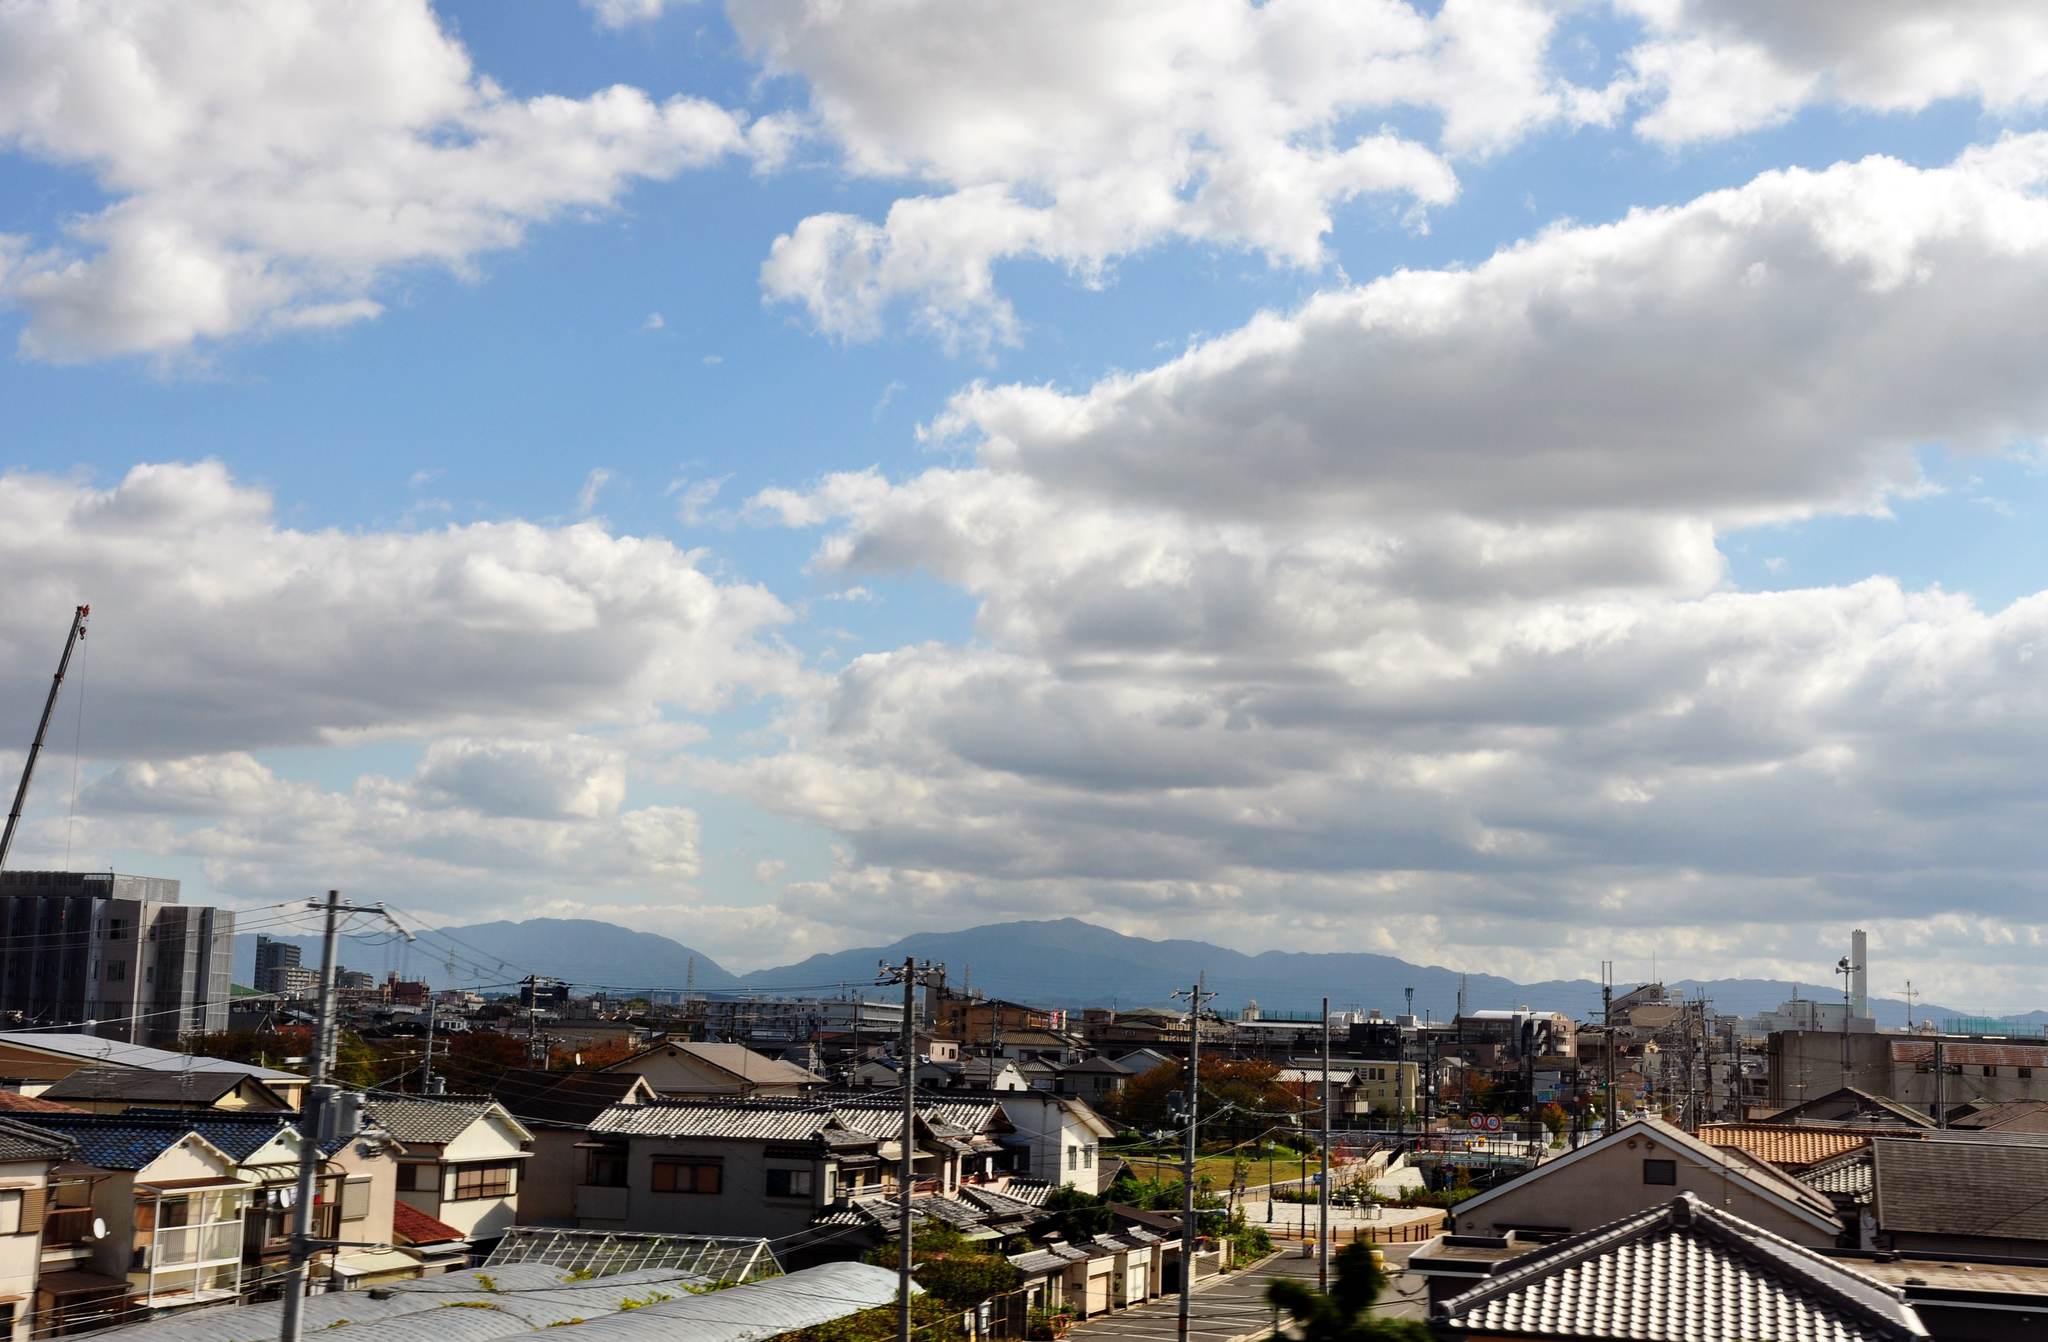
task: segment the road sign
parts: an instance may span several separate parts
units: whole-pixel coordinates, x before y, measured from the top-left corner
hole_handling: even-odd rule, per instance
[[[1469,1124],[1472,1129],[1477,1130],[1483,1130],[1486,1125],[1486,1115],[1475,1113],[1469,1116]]]
[[[1498,1132],[1502,1126],[1500,1115],[1485,1115],[1485,1127],[1488,1132]]]

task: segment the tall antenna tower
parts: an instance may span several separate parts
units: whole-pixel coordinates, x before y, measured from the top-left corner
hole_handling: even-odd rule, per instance
[[[1467,1006],[1467,976],[1464,972],[1460,974],[1460,983],[1457,995],[1457,1014],[1461,1017],[1466,1014]]]

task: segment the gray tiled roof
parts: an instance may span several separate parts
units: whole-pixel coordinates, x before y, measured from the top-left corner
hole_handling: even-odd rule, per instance
[[[79,1069],[46,1089],[42,1097],[54,1101],[123,1101],[137,1104],[214,1102],[254,1079],[244,1072],[208,1068],[163,1072],[126,1067],[91,1067]]]
[[[1452,1333],[1536,1337],[1630,1339],[1636,1342],[1740,1342],[1764,1338],[1784,1342],[1920,1342],[1928,1332],[1896,1291],[1824,1257],[1685,1194],[1671,1201],[1509,1261],[1486,1282],[1434,1306],[1431,1320]]]
[[[2037,1241],[2048,1240],[2048,1201],[2041,1193],[2048,1185],[2048,1147],[2031,1144],[1998,1144],[1991,1142],[1908,1142],[1880,1140],[1873,1143],[1875,1206],[1880,1225],[1886,1231]]]
[[[1801,1181],[1825,1194],[1846,1196],[1858,1201],[1867,1201],[1872,1194],[1874,1185],[1873,1156],[1868,1148],[1818,1163],[1799,1174]]]
[[[368,1106],[368,1115],[402,1144],[445,1144],[454,1140],[485,1115],[492,1106],[488,1101],[464,1102],[377,1095]]]
[[[663,1101],[654,1103],[615,1106],[592,1120],[589,1129],[592,1133],[715,1139],[746,1139],[785,1142],[807,1142],[831,1127],[839,1127],[833,1109],[823,1106],[767,1105],[751,1102]]]
[[[76,1150],[76,1140],[61,1133],[45,1130],[30,1124],[0,1117],[0,1160],[8,1161],[64,1158]]]

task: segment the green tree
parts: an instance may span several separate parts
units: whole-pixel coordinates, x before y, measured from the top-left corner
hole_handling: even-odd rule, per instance
[[[969,1240],[952,1225],[929,1224],[914,1231],[912,1242],[912,1277],[925,1291],[959,1311],[970,1308],[991,1297],[1017,1289],[1022,1279],[1018,1269],[999,1253],[982,1244]],[[900,1242],[891,1239],[869,1253],[870,1264],[894,1268],[899,1262]]]
[[[1296,1331],[1286,1335],[1293,1342],[1434,1342],[1429,1328],[1422,1322],[1375,1317],[1370,1309],[1387,1288],[1388,1278],[1373,1258],[1371,1245],[1359,1241],[1341,1249],[1334,1257],[1335,1280],[1328,1294],[1316,1292],[1302,1281],[1282,1277],[1268,1284],[1267,1297],[1274,1306],[1290,1314]]]

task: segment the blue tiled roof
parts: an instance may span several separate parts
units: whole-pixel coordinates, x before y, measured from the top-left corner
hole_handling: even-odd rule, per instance
[[[74,1138],[78,1143],[77,1160],[105,1169],[140,1170],[195,1129],[193,1123],[123,1116],[54,1114],[38,1112],[18,1115],[15,1121]]]

